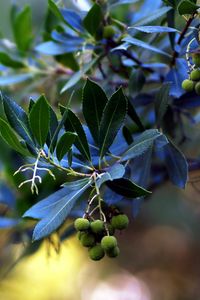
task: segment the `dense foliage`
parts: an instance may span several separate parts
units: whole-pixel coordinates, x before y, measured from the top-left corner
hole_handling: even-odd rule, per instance
[[[192,128],[199,122],[200,88],[199,7],[198,2],[190,0],[173,1],[97,0],[90,3],[90,9],[86,11],[57,6],[55,1],[49,0],[47,13],[42,34],[35,36],[31,20],[31,10],[29,6],[21,8],[13,6],[11,13],[14,43],[2,38],[0,48],[0,58],[1,68],[0,85],[4,87],[1,96],[0,135],[9,146],[20,154],[14,162],[19,168],[14,174],[21,189],[21,196],[25,204],[21,205],[22,200],[16,199],[16,204],[13,196],[5,181],[1,186],[3,196],[0,200],[7,208],[0,218],[1,228],[13,227],[20,237],[20,242],[24,234],[31,241],[32,229],[34,241],[46,238],[56,231],[61,241],[74,233],[73,219],[78,217],[75,222],[75,227],[79,232],[78,236],[83,246],[89,247],[89,254],[92,259],[99,260],[106,254],[111,257],[116,257],[119,253],[114,231],[125,229],[128,225],[128,218],[124,212],[136,216],[146,196],[150,195],[154,187],[162,183],[169,177],[174,184],[181,188],[185,187],[188,177],[188,169],[199,168],[199,158],[185,157],[181,150],[189,140],[185,128],[189,124]],[[13,85],[16,86],[18,102],[13,100]],[[29,218],[38,220],[34,230]],[[24,105],[20,99],[27,99],[27,94],[30,98]],[[21,219],[21,214],[28,219],[24,223]],[[60,93],[61,102],[58,106],[57,99]],[[35,195],[31,196],[29,192],[29,186],[31,191]],[[6,155],[2,153],[2,162]],[[12,151],[10,157],[10,164],[12,160]]]

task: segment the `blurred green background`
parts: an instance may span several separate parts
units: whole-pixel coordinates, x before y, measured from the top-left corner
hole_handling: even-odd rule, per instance
[[[188,183],[186,190],[182,191],[167,182],[155,190],[152,196],[144,204],[138,219],[132,220],[128,231],[118,235],[121,253],[118,259],[106,259],[101,262],[92,262],[88,260],[87,253],[79,245],[75,237],[62,244],[60,253],[56,254],[52,246],[45,242],[37,253],[20,261],[7,277],[0,282],[0,299],[5,300],[97,300],[117,300],[200,300],[200,208],[199,185],[198,180],[195,187]],[[35,33],[39,32],[42,27],[43,18],[46,12],[47,1],[32,0],[19,0],[15,3],[22,5],[31,3],[33,10],[33,18]],[[7,248],[3,247],[12,230],[0,232],[0,255],[9,263],[15,260],[23,250],[23,245],[14,245]],[[12,39],[9,15],[11,0],[0,0],[0,30],[7,38]],[[200,178],[200,172],[194,172],[190,174],[190,178]],[[199,133],[196,137],[196,148],[199,149]],[[200,129],[196,126],[196,132]]]

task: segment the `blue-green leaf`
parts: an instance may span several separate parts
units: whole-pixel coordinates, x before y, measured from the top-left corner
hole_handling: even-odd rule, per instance
[[[97,84],[91,80],[87,79],[87,81],[84,87],[83,92],[83,109],[82,107],[84,117],[92,135],[97,144],[98,144],[99,137],[100,123],[103,111],[108,100],[106,95],[102,88]]]
[[[47,217],[51,213],[55,203],[61,199],[65,197],[70,193],[74,191],[76,191],[80,189],[84,186],[89,182],[88,178],[84,178],[84,179],[74,181],[66,183],[64,183],[62,188],[44,199],[40,201],[34,205],[24,213],[23,217],[28,217],[36,219],[41,219]]]
[[[76,32],[78,31],[82,31],[81,20],[80,16],[74,11],[67,9],[59,9],[55,2],[52,0],[48,0],[48,4],[51,11],[61,22],[63,22]]]
[[[60,10],[65,21],[65,23],[75,31],[77,31],[84,32],[84,28],[82,22],[82,16],[75,11],[70,9],[64,9],[60,8],[62,9]]]
[[[131,26],[127,28],[130,29],[134,29],[142,32],[149,33],[162,33],[177,32],[177,29],[163,26]]]
[[[127,100],[123,93],[122,89],[121,88],[113,94],[107,103],[104,109],[100,124],[99,139],[100,154],[100,158],[104,158],[103,157],[106,153],[113,142],[116,135],[123,123],[127,112]]]
[[[106,169],[104,173],[100,174],[99,175],[97,179],[96,183],[99,189],[104,182],[110,181],[121,178],[124,176],[125,172],[125,167],[121,164],[117,163],[112,166]]]
[[[131,161],[131,166],[130,164],[131,170],[131,179],[139,185],[146,188],[151,178],[150,178],[152,159],[153,149],[153,145],[148,148],[148,151],[144,152],[145,153],[138,157],[137,157]]]
[[[173,183],[174,184],[181,188],[185,188],[186,182],[187,184],[188,174],[188,165],[184,154],[171,142],[169,143],[163,147],[164,153],[164,157],[166,165],[167,170],[170,178]]]
[[[31,73],[25,73],[23,74],[18,74],[12,75],[0,76],[0,86],[7,86],[21,83],[22,82],[29,80],[29,79],[33,78],[34,75]]]
[[[164,15],[173,8],[169,7],[162,7],[152,11],[152,13],[147,16],[146,16],[138,21],[134,24],[131,26],[139,26],[148,24],[154,21],[159,19],[160,17]]]
[[[70,213],[76,202],[86,189],[91,185],[92,181],[90,178],[85,178],[83,179],[65,184],[63,188],[35,205],[26,212],[23,217],[29,217],[39,219],[41,219],[36,226],[33,233],[33,240],[38,240],[45,237],[49,235],[59,227],[66,219]]]
[[[19,222],[19,220],[11,218],[5,217],[1,217],[0,215],[0,229],[9,228],[15,227]]]
[[[43,95],[39,97],[39,98],[35,103],[32,108],[29,116],[29,120],[32,131],[40,147],[43,147],[46,141],[49,129],[50,117],[49,105],[44,95]]]
[[[122,155],[121,157],[121,161],[124,161],[135,158],[135,157],[139,156],[149,149],[155,140],[162,135],[158,130],[154,129],[150,129],[143,132],[143,133],[139,135],[139,137],[135,139],[135,140]]]
[[[120,6],[118,5],[131,4],[138,2],[140,0],[110,0],[109,3],[110,8]]]
[[[106,170],[110,175],[112,179],[112,180],[120,178],[124,176],[125,172],[125,168],[122,164],[118,163],[115,163],[114,165],[106,169]]]
[[[128,36],[126,37],[121,41],[123,41],[129,43],[131,45],[132,45],[143,48],[148,50],[153,51],[160,54],[164,55],[168,57],[171,57],[171,55],[170,55],[162,50],[161,50],[157,47],[152,46],[147,43],[135,38],[131,37],[132,36]]]
[[[78,45],[77,43],[71,44],[67,44],[69,45],[59,43],[52,41],[49,41],[42,43],[36,46],[35,49],[37,51],[43,54],[48,55],[59,55],[63,54],[70,53],[77,51],[80,49],[81,49],[82,45],[79,43]]]
[[[70,132],[65,132],[61,137],[59,141],[58,142],[56,149],[56,155],[59,161],[61,161],[64,156],[71,148],[77,136],[77,134]]]
[[[75,72],[63,87],[61,91],[62,94],[64,92],[75,85],[92,67],[97,61],[98,59],[97,57],[95,58],[88,63],[84,65],[82,69],[77,72]]]

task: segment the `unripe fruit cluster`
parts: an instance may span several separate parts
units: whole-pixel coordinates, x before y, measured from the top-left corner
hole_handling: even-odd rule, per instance
[[[104,27],[103,30],[103,37],[106,39],[111,39],[116,33],[116,32],[115,28],[111,25],[108,25]]]
[[[193,61],[195,68],[190,74],[190,75],[189,79],[185,79],[182,83],[182,87],[185,91],[190,92],[195,91],[197,95],[200,95],[200,53],[195,53],[192,55]]]
[[[113,236],[115,230],[122,230],[127,228],[129,221],[128,217],[124,214],[119,214],[112,217],[109,223],[107,222],[105,223],[101,220],[90,221],[85,218],[79,218],[75,220],[74,225],[75,228],[78,232],[77,236],[82,246],[89,248],[88,251],[90,259],[97,261],[102,259],[105,255],[105,254],[109,257],[113,258],[118,256],[120,251],[118,246],[116,237]]]

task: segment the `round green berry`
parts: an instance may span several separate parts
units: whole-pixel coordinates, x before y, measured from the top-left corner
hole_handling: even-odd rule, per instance
[[[193,53],[192,56],[193,63],[194,63],[196,67],[200,67],[200,53]]]
[[[111,258],[114,258],[118,256],[120,252],[119,247],[115,246],[117,247],[115,247],[112,249],[108,251],[106,251],[106,255]]]
[[[197,95],[200,95],[200,82],[198,82],[195,86],[195,91]]]
[[[104,236],[101,241],[101,245],[104,250],[104,251],[108,251],[116,247],[117,245],[117,239],[113,236]]]
[[[80,231],[77,233],[77,237],[80,242],[82,235],[85,233]]]
[[[89,249],[89,256],[92,260],[96,261],[100,260],[104,257],[105,253],[102,247],[100,246],[102,245],[97,245]]]
[[[92,232],[96,233],[97,234],[101,234],[104,230],[104,222],[100,220],[96,220],[96,221],[91,222],[90,227]]]
[[[182,82],[182,87],[185,91],[190,92],[194,90],[195,84],[192,80],[187,79]]]
[[[115,35],[115,31],[116,32],[114,27],[112,25],[108,25],[104,27],[103,30],[103,37],[107,39],[111,38]]]
[[[118,214],[120,215],[114,216],[112,217],[111,224],[113,227],[114,228],[120,230],[126,229],[127,228],[129,223],[129,219],[128,219],[127,215],[123,214]]]
[[[199,81],[200,79],[200,70],[198,69],[196,69],[192,71],[190,75],[190,79],[194,81]]]
[[[90,224],[89,220],[88,220],[84,218],[79,218],[75,220],[74,225],[75,229],[78,231],[84,231],[89,229],[90,225]]]
[[[85,232],[86,233],[83,233],[80,240],[81,244],[85,247],[90,247],[94,246],[96,242],[95,243],[95,238],[93,234]]]

